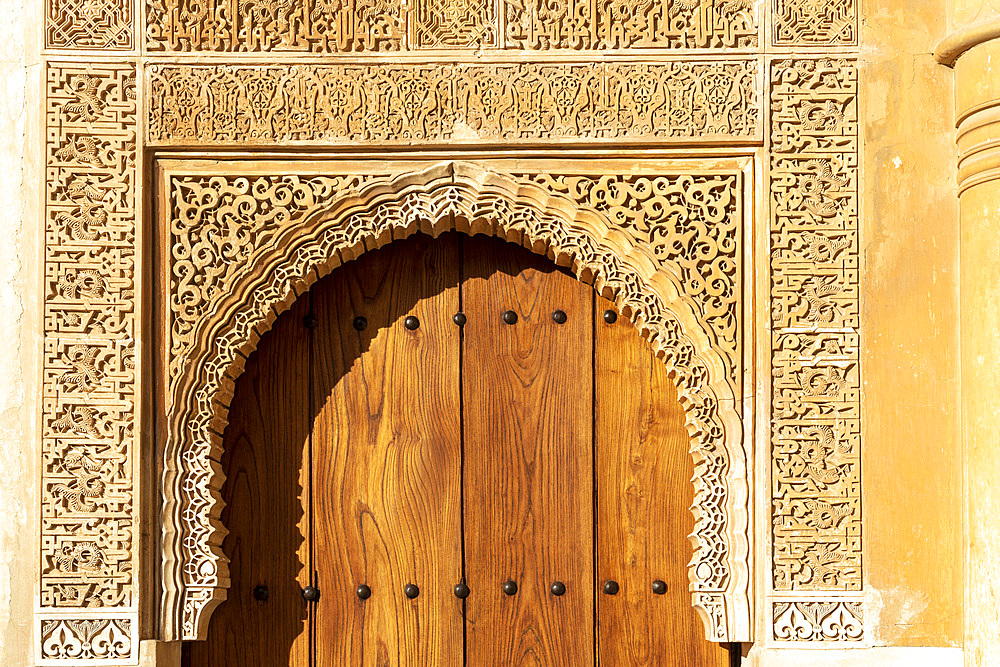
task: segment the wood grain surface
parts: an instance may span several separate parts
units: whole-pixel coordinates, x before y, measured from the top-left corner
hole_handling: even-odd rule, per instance
[[[362,256],[315,285],[265,336],[238,383],[224,440],[226,553],[232,560],[232,590],[212,619],[208,641],[184,645],[184,665],[487,666],[493,665],[726,667],[729,650],[706,641],[688,592],[693,467],[682,407],[664,366],[629,321],[605,322],[603,314],[615,306],[544,258],[497,239],[447,234],[435,240],[421,234]],[[320,601],[308,606],[299,591],[310,582],[321,590]],[[472,593],[463,603],[452,591],[464,576]],[[267,602],[252,598],[256,585],[269,586]],[[364,602],[355,595],[359,584],[370,585],[372,596]],[[655,578],[667,582],[666,595],[652,593]],[[602,593],[608,579],[619,583],[617,595]],[[516,595],[503,594],[502,583],[516,581]],[[414,600],[402,592],[408,583],[420,587]],[[552,595],[550,584],[564,582],[565,595]],[[463,328],[451,319],[460,309],[468,318]],[[415,330],[403,325],[411,314],[420,320]],[[502,320],[507,309],[517,314],[515,325]],[[562,325],[552,317],[557,308],[567,315]],[[314,329],[302,324],[306,314],[315,317]]]
[[[464,254],[463,307],[467,315],[463,353],[465,456],[465,527],[468,581],[473,592],[468,601],[468,665],[562,665],[574,667],[593,664],[592,448],[591,323],[593,292],[549,262],[523,249],[492,239],[475,237],[466,241]],[[518,594],[507,597],[500,588],[507,578],[518,582]],[[564,581],[567,592],[560,598],[549,593],[550,583]],[[519,315],[515,325],[503,323],[502,314],[509,308]],[[568,313],[565,325],[554,322],[551,313],[558,308]]]
[[[262,339],[239,380],[229,413],[229,425],[224,434],[224,454],[221,463],[227,477],[221,493],[225,503],[220,520],[230,530],[223,543],[223,551],[230,560],[231,585],[226,599],[212,616],[206,641],[185,644],[185,664],[194,667],[239,667],[251,665],[285,665],[303,667],[309,665],[308,608],[300,593],[310,570],[308,536],[308,456],[311,426],[307,410],[309,387],[309,332],[301,322],[309,307],[308,298],[298,300]],[[253,589],[260,584],[268,588],[268,599],[262,602],[254,598]]]
[[[335,279],[318,282],[313,291],[313,311],[318,321],[314,336],[315,463],[314,478],[314,553],[321,596],[316,609],[316,665],[384,665],[443,666],[463,664],[463,604],[451,592],[462,571],[460,458],[459,329],[451,320],[458,307],[458,247],[455,235],[435,241],[424,235],[375,251],[339,269]],[[359,584],[369,585],[373,595],[361,601],[354,593]],[[411,314],[419,318],[419,328],[408,331],[403,320]],[[403,596],[407,583],[420,587],[415,600]],[[358,315],[367,319],[367,327],[360,331],[352,324]]]
[[[596,431],[598,588],[610,579],[620,583],[618,595],[598,594],[598,652],[601,665],[701,667],[728,667],[728,650],[704,640],[704,626],[692,607],[686,567],[693,554],[689,536],[695,524],[690,509],[693,499],[693,465],[682,406],[664,364],[657,359],[634,326],[621,316],[613,325],[603,319],[605,310],[616,310],[611,302],[599,297],[595,314],[595,419]],[[659,579],[667,583],[667,593],[659,595],[652,593],[652,581]]]

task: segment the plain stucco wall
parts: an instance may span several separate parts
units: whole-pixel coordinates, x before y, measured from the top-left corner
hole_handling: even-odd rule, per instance
[[[0,144],[0,664],[11,667],[32,664],[31,639],[36,544],[35,527],[37,502],[33,483],[37,464],[34,433],[36,400],[25,400],[37,387],[38,350],[35,333],[40,323],[37,288],[39,273],[37,225],[27,214],[38,193],[24,150],[38,111],[26,103],[29,93],[28,78],[38,72],[37,66],[29,68],[25,58],[26,13],[38,3],[4,0],[0,4]]]

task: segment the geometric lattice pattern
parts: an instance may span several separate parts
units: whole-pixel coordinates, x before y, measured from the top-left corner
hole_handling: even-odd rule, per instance
[[[46,0],[45,31],[45,47],[50,48],[77,48],[119,50],[130,50],[133,45],[133,0]]]
[[[772,0],[772,34],[773,44],[777,46],[848,46],[857,45],[857,0]]]

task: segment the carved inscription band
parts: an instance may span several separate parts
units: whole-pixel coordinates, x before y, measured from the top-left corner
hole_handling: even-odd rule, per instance
[[[771,63],[770,175],[770,233],[772,356],[771,491],[773,531],[773,588],[775,595],[793,597],[806,591],[839,591],[856,595],[862,589],[859,332],[858,146],[857,65],[849,59],[788,59]],[[799,641],[860,640],[860,629],[831,636],[826,632],[790,633],[781,626],[789,617],[774,610],[774,638]],[[792,608],[807,609],[806,602]]]
[[[148,141],[154,145],[261,144],[298,142],[415,144],[448,141],[463,142],[547,143],[604,140],[636,142],[675,140],[756,140],[761,123],[756,60],[698,62],[554,64],[495,64],[196,66],[163,65],[150,67]]]
[[[425,49],[499,49],[525,51],[651,48],[730,48],[753,47],[758,44],[758,3],[753,0],[518,0],[343,0],[309,0],[269,4],[216,0],[149,0],[147,4],[147,48],[151,51],[183,52],[190,51],[243,52],[282,51],[331,53],[344,52],[395,52]]]

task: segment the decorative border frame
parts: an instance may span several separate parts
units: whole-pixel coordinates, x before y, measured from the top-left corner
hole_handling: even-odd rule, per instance
[[[163,489],[166,563],[165,595],[167,636],[188,639],[203,638],[211,610],[224,599],[228,576],[221,548],[223,533],[212,521],[221,506],[221,475],[217,466],[229,402],[247,357],[273,321],[319,278],[363,253],[421,230],[435,235],[450,230],[499,236],[556,260],[617,304],[641,331],[670,370],[685,408],[695,467],[693,557],[688,567],[693,601],[712,641],[736,641],[750,636],[749,580],[748,457],[744,447],[739,383],[730,373],[733,351],[720,347],[716,332],[702,319],[704,292],[692,296],[689,281],[673,263],[664,263],[597,209],[529,180],[493,171],[473,163],[452,161],[359,184],[352,179],[327,179],[321,200],[309,186],[285,182],[265,189],[266,179],[239,176],[251,188],[237,197],[250,221],[266,211],[282,222],[259,239],[231,208],[203,230],[197,213],[213,211],[221,199],[212,187],[196,190],[188,178],[170,179],[162,190],[171,203],[160,226],[185,239],[184,258],[195,252],[200,263],[219,256],[209,238],[244,239],[217,249],[240,257],[237,263],[196,281],[187,279],[195,264],[165,262],[160,273],[171,278],[157,290],[167,296],[172,310],[186,313],[183,338],[175,325],[163,327],[172,352],[159,374],[171,377],[165,408],[167,425]],[[293,215],[271,202],[276,197],[282,202],[312,202],[302,215]],[[208,312],[198,310],[203,298],[213,298]],[[174,254],[182,245],[174,239],[169,244]],[[215,176],[207,181],[221,187],[224,181]],[[189,199],[195,208],[178,206]]]
[[[138,473],[151,463],[138,457],[148,442],[136,425],[147,408],[142,374],[145,355],[139,290],[147,251],[141,236],[149,149],[143,99],[152,68],[199,63],[216,67],[251,63],[244,54],[221,51],[193,56],[155,51],[141,25],[157,17],[137,0],[47,0],[38,10],[44,14],[45,130],[45,278],[40,449],[42,460],[37,624],[39,664],[137,664],[139,636],[156,636],[155,564],[143,558],[140,527],[158,512],[148,502]],[[606,50],[487,51],[485,60],[498,63],[544,57],[554,62],[604,60],[670,62],[681,52],[709,62],[749,56],[760,63],[760,110],[764,119],[749,136],[707,139],[715,145],[764,146],[769,157],[763,165],[771,231],[762,249],[770,259],[769,286],[772,311],[780,315],[763,329],[771,348],[763,370],[773,378],[769,427],[757,429],[772,443],[757,459],[770,471],[761,479],[770,502],[759,525],[775,524],[759,565],[766,565],[755,638],[766,643],[821,647],[864,644],[860,486],[859,254],[857,97],[858,0],[757,0],[758,39],[734,49],[690,42],[695,48],[618,48]],[[103,642],[100,654],[71,654],[58,647],[90,642],[113,624],[129,641]],[[425,52],[434,60],[474,59],[466,45],[463,57],[449,44]],[[820,491],[803,489],[834,469],[840,478]],[[664,138],[652,135],[628,141],[635,148],[665,146]],[[705,144],[703,131],[675,140],[677,146]],[[366,60],[346,53],[321,57],[355,64]],[[280,62],[321,55],[276,52]],[[847,631],[835,632],[823,625],[832,614]],[[579,148],[582,142],[570,135],[553,141]],[[822,546],[832,543],[845,550],[841,557]],[[378,53],[370,62],[389,62]]]

